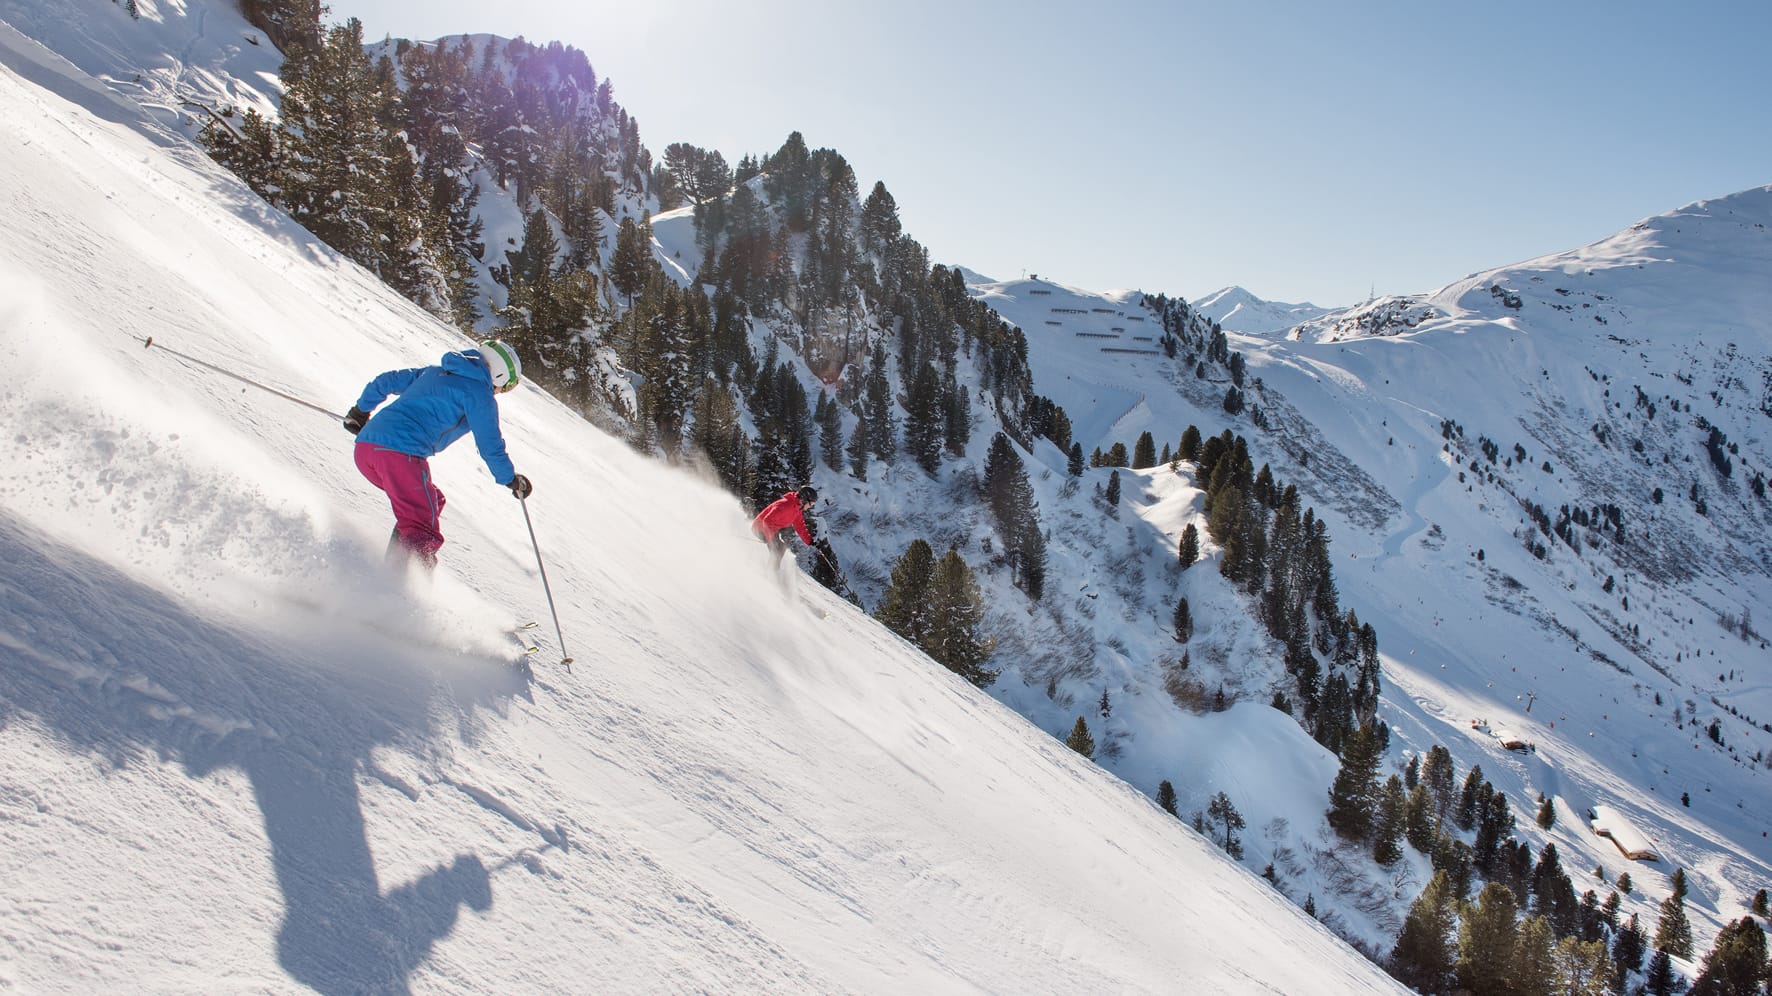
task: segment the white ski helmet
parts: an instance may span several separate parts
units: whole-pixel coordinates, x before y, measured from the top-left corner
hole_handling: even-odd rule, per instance
[[[494,388],[498,391],[505,391],[515,387],[520,380],[521,372],[521,363],[514,349],[500,340],[490,339],[480,343],[480,354],[489,367]]]

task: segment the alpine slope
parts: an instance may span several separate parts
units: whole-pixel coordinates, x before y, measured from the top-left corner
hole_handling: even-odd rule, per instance
[[[427,581],[385,567],[386,502],[351,466],[351,440],[336,420],[369,378],[469,344],[266,207],[170,125],[8,24],[0,24],[0,350],[9,359],[0,422],[9,449],[0,498],[0,988],[28,991],[735,992],[1392,992],[1397,985],[1280,895],[1140,794],[809,583],[784,596],[733,499],[694,477],[631,452],[529,385],[500,398],[502,424],[516,468],[533,479],[533,544],[520,507],[464,443],[432,461],[446,505],[441,568]],[[211,39],[251,34],[227,4],[197,2]],[[510,627],[535,620],[531,679]],[[560,619],[556,633],[537,567],[539,549]]]

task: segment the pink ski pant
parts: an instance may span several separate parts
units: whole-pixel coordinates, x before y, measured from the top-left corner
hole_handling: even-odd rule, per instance
[[[396,520],[395,529],[403,545],[427,562],[434,562],[438,549],[445,543],[440,528],[440,516],[445,504],[445,496],[432,482],[427,459],[413,456],[359,441],[355,447],[355,463],[364,477],[388,495]]]

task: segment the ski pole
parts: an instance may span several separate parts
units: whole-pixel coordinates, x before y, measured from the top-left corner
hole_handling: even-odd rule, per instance
[[[526,523],[536,555],[539,569],[555,626],[563,658],[561,662],[570,673],[573,659],[567,652],[554,600],[552,596],[540,550],[536,539],[532,520],[528,511],[526,498],[520,499]]]
[[[342,421],[343,417],[325,408],[273,388],[208,362],[155,342],[151,335],[144,339],[144,349],[159,348],[166,352],[199,366],[250,385],[277,396],[316,411],[338,421]]]

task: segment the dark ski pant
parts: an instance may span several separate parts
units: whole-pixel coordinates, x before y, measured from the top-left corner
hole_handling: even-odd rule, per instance
[[[427,459],[402,453],[360,441],[355,447],[355,463],[364,477],[388,495],[395,517],[394,534],[399,546],[429,568],[436,566],[438,551],[445,541],[440,529],[440,516],[445,504],[445,496],[432,482]]]
[[[786,538],[793,530],[784,528],[771,535],[765,535],[759,532],[755,534],[759,540],[765,543],[768,549],[774,556],[774,564],[778,569],[781,562],[788,549],[788,543]]]

